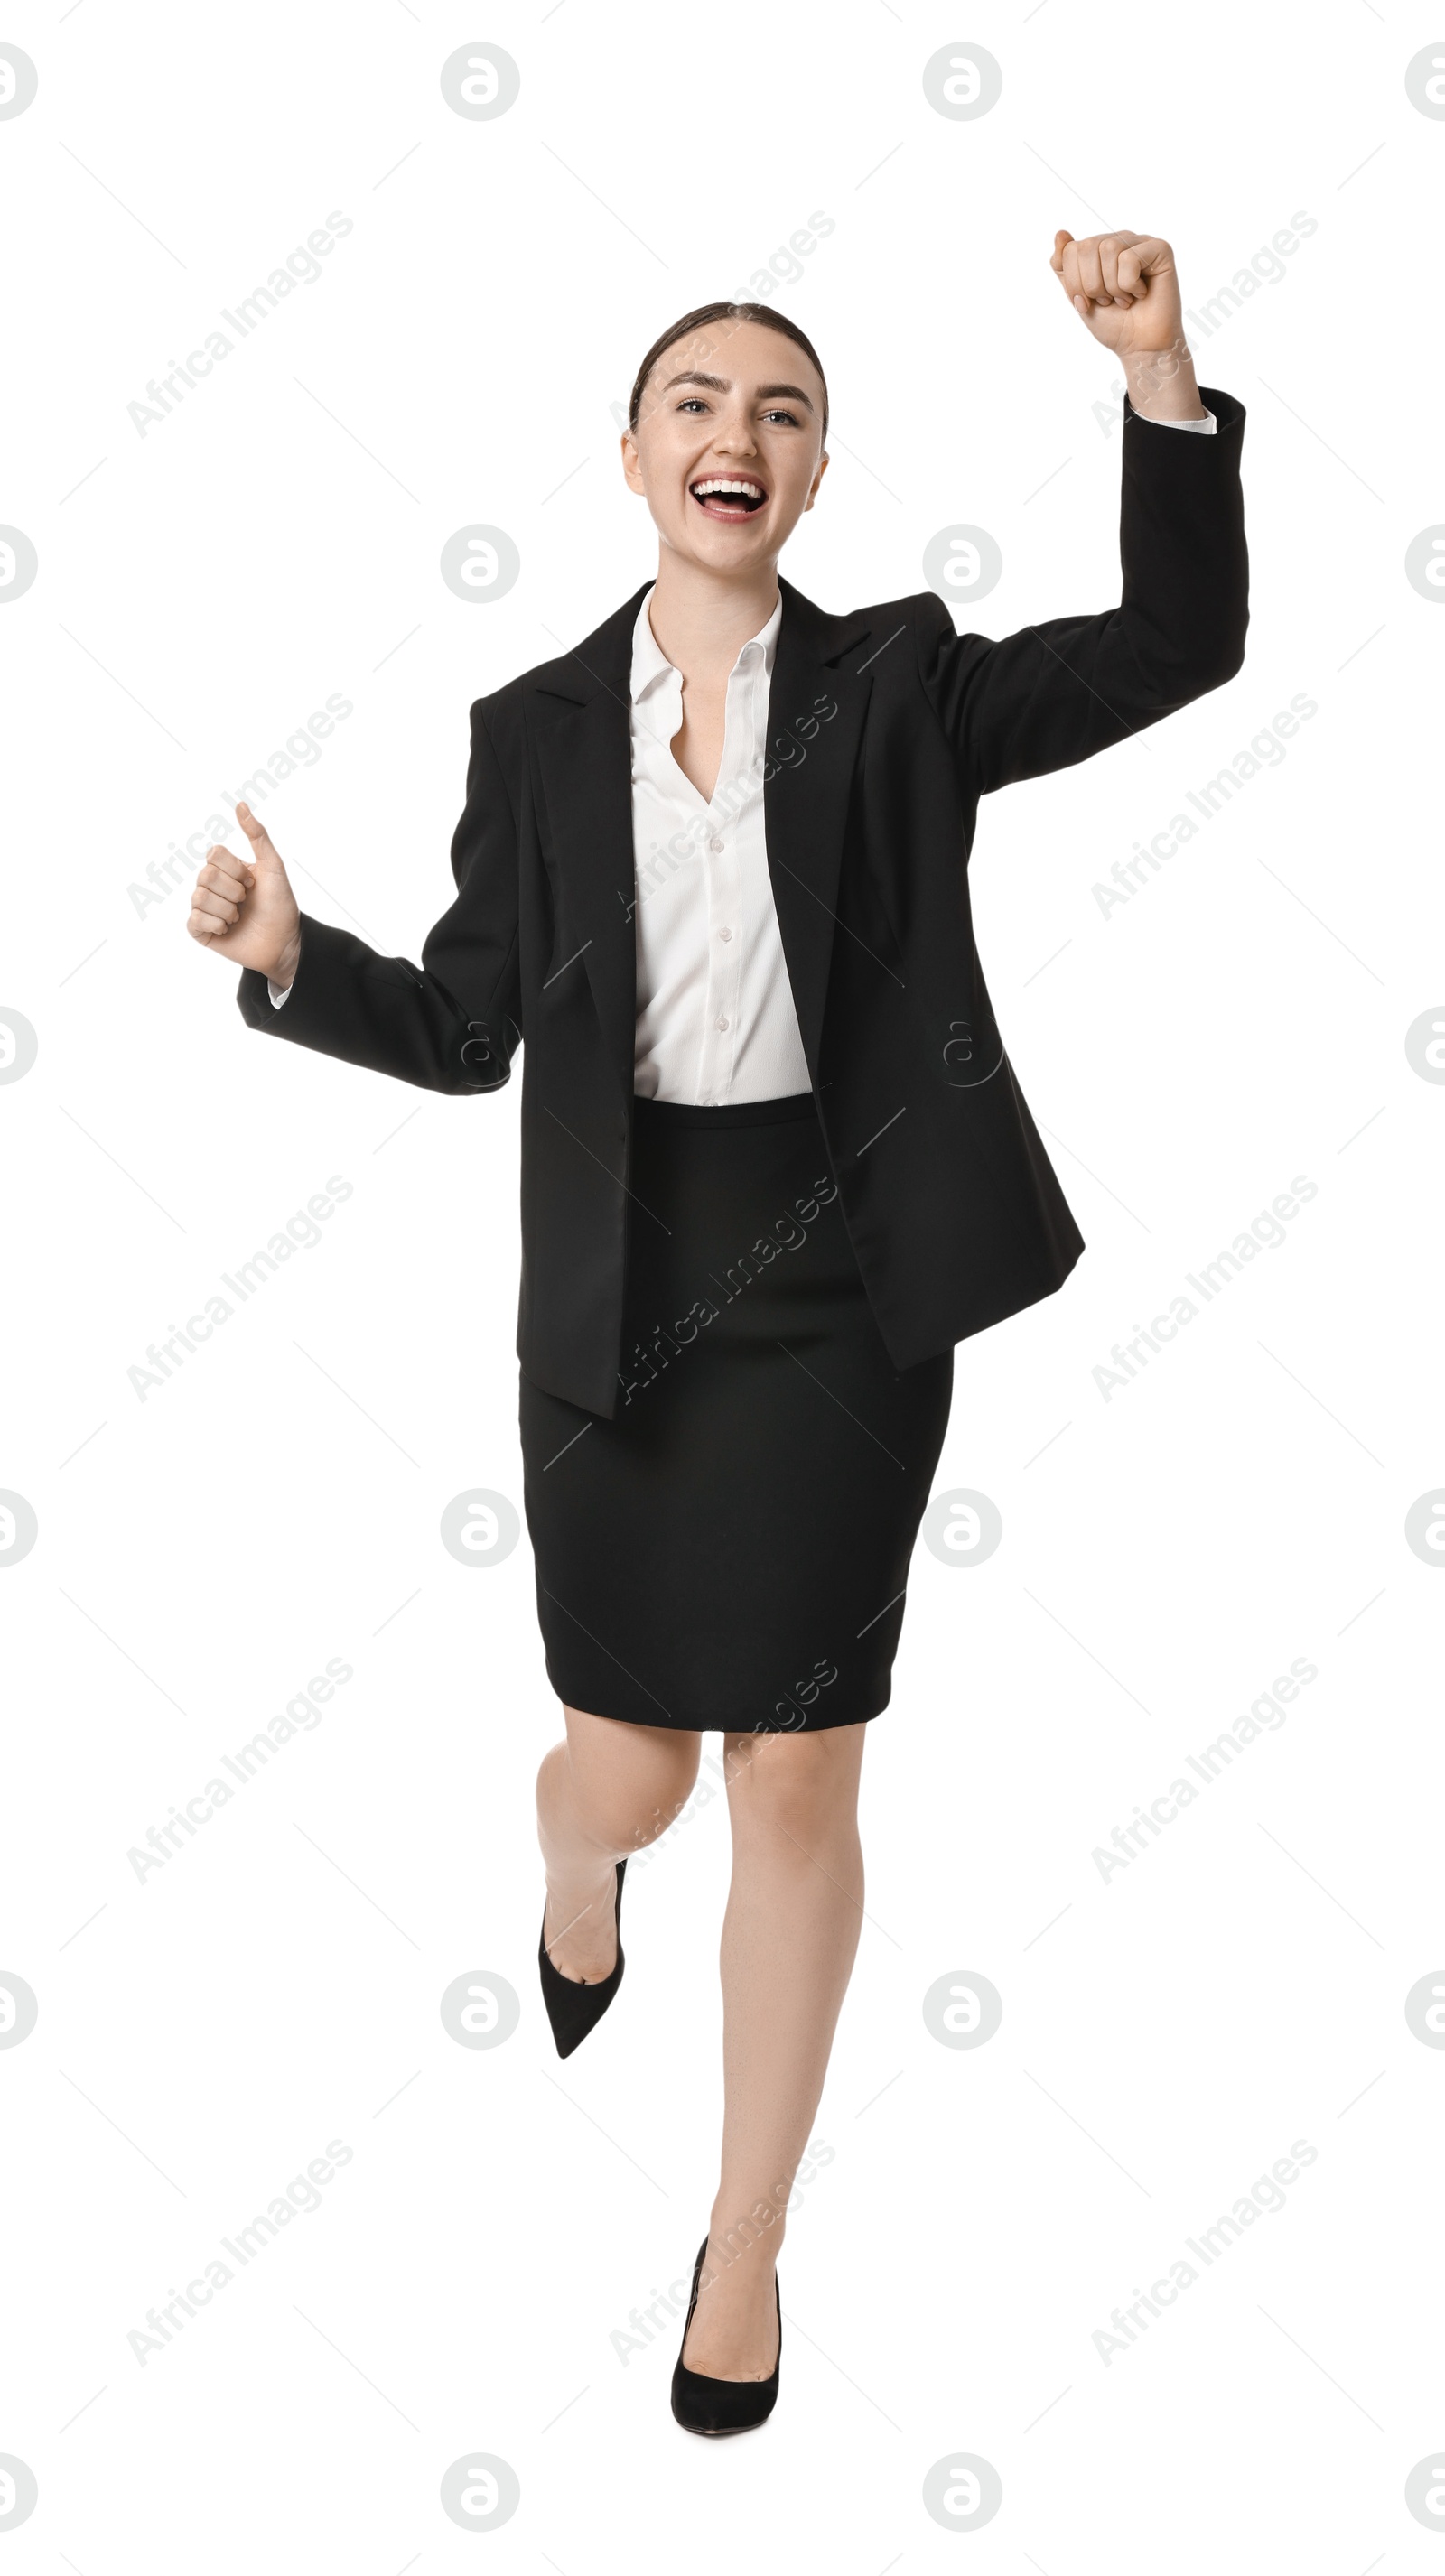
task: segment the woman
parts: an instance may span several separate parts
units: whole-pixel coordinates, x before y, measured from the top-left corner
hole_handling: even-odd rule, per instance
[[[714,303],[665,331],[638,370],[621,462],[658,528],[658,575],[580,646],[474,704],[466,807],[451,849],[457,896],[412,966],[300,911],[266,829],[238,804],[249,855],[211,849],[194,891],[191,935],[243,967],[238,1002],[250,1026],[449,1094],[499,1089],[524,1036],[520,1424],[541,1626],[567,1732],[540,1767],[537,1809],[547,1888],[539,1969],[559,2051],[575,2048],[619,1991],[625,1857],[663,1833],[691,1793],[704,1729],[724,1733],[734,1866],[722,1937],[726,2106],[719,2185],[695,2271],[671,2402],[680,2423],[711,2435],[759,2424],[775,2403],[782,2327],[775,2262],[856,1947],[864,1886],[855,1808],[865,1729],[888,1703],[909,1558],[949,1415],[953,1344],[1060,1287],[1083,1245],[1005,1056],[971,936],[966,865],[980,793],[1084,759],[1225,681],[1239,668],[1247,615],[1237,401],[1196,387],[1169,245],[1124,231],[1080,242],[1060,231],[1051,262],[1077,313],[1126,370],[1120,606],[991,640],[959,635],[932,591],[835,618],[777,578],[779,551],[824,480],[828,392],[811,342],[772,308]]]

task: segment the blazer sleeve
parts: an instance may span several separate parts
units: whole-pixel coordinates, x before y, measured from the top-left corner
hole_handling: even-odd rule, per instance
[[[512,1054],[522,1038],[518,945],[518,850],[514,816],[479,701],[471,709],[471,743],[465,808],[450,846],[456,898],[425,938],[419,967],[403,957],[383,957],[353,933],[302,914],[300,961],[283,1009],[272,1005],[264,973],[243,969],[236,999],[247,1026],[407,1082],[451,1095],[499,1089],[509,1078]]]
[[[1140,730],[1230,679],[1241,667],[1248,616],[1248,568],[1239,467],[1245,412],[1227,393],[1201,389],[1201,399],[1217,418],[1217,432],[1209,438],[1172,435],[1125,404],[1120,529],[1122,595],[1118,605],[1100,614],[1052,619],[997,641],[956,632],[946,604],[934,593],[921,595],[914,632],[923,687],[978,794],[1076,763]]]

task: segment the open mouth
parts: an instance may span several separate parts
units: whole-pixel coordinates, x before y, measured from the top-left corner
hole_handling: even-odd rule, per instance
[[[751,478],[705,478],[689,485],[690,495],[706,514],[720,520],[738,522],[748,518],[764,506],[767,496],[762,486]]]

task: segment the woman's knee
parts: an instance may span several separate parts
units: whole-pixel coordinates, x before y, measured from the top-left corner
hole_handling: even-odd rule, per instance
[[[808,1848],[824,1835],[856,1832],[857,1793],[864,1727],[860,1725],[791,1735],[781,1733],[729,1739],[728,1752],[729,1803],[735,1832],[781,1834]]]
[[[701,1739],[695,1732],[653,1728],[587,1716],[568,1709],[567,1718],[574,1786],[590,1833],[620,1854],[644,1847],[667,1829],[691,1795],[699,1766]]]

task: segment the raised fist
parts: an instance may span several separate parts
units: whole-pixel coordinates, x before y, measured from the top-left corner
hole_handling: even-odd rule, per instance
[[[1172,248],[1161,238],[1120,230],[1078,240],[1063,229],[1056,233],[1051,264],[1075,308],[1095,338],[1122,357],[1173,350],[1183,335],[1182,307]]]

